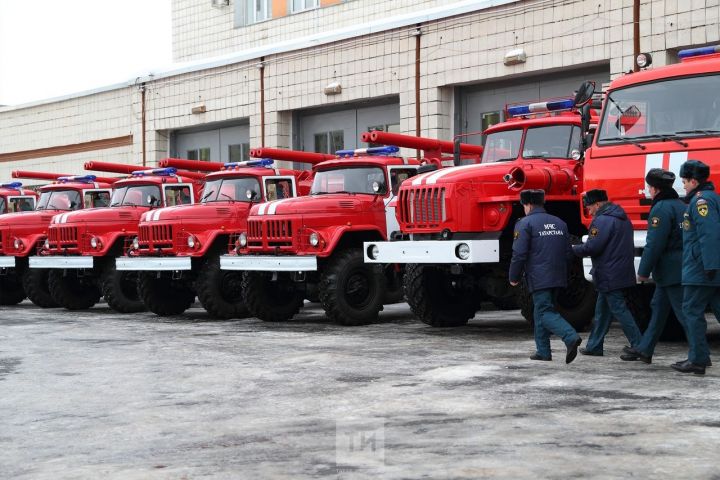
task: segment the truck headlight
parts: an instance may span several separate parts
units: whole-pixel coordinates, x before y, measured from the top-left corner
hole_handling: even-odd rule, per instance
[[[246,245],[247,247],[247,235],[245,232],[241,232],[238,238],[238,246],[242,248],[244,248]]]
[[[96,249],[100,248],[102,245],[102,244],[101,240],[97,237],[92,236],[90,240],[90,244],[91,248]]]
[[[194,249],[198,244],[197,240],[194,235],[189,235],[187,239],[187,243],[188,247]]]
[[[13,245],[16,250],[21,250],[23,247],[23,243],[21,239],[15,237]]]
[[[316,233],[314,232],[310,234],[309,239],[309,243],[314,247],[316,247],[319,243],[319,235]]]
[[[369,258],[376,261],[379,255],[379,250],[378,246],[373,244],[374,245],[369,245],[367,249],[367,254]]]
[[[50,244],[49,239],[46,239],[44,242],[43,247],[45,250],[49,250],[50,248]]]
[[[138,237],[134,237],[132,241],[132,248],[136,250],[140,249],[139,248],[139,239]]]
[[[457,245],[455,252],[457,257],[462,260],[466,260],[469,258],[470,254],[470,248],[468,244],[465,243],[461,243]]]

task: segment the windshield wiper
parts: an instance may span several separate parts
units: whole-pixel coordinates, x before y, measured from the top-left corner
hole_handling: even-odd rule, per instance
[[[114,207],[119,206],[122,204],[119,202],[114,202],[110,204],[110,207]]]
[[[322,191],[320,192],[311,192],[311,195],[322,195],[329,194],[329,192]]]
[[[220,195],[228,198],[230,202],[235,203],[236,199],[235,199],[229,195],[224,193],[220,193]]]
[[[211,191],[207,193],[200,199],[201,202],[205,200],[211,195],[216,192],[212,191]]]
[[[696,134],[711,135],[715,135],[720,134],[720,130],[708,129],[692,129],[694,130],[679,131],[675,133],[678,134]]]
[[[645,150],[647,147],[641,143],[628,138],[620,137],[613,137],[609,138],[605,138],[600,140],[604,142],[606,141],[615,142],[616,142],[633,144],[642,150]]]
[[[514,157],[508,157],[502,158],[495,160],[494,161],[494,162],[498,162],[511,161],[516,159],[518,157],[512,156]]]
[[[527,156],[523,156],[524,159],[541,159],[547,162],[550,162],[549,155],[529,155]]]
[[[661,139],[665,141],[669,140],[677,143],[684,147],[688,147],[688,144],[678,139],[677,136],[670,134],[651,134],[647,135],[632,137],[635,139],[644,139],[648,140],[655,139]]]

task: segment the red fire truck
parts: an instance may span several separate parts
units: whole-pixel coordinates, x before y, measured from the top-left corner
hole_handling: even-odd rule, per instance
[[[711,176],[717,186],[720,176],[720,159],[718,155],[718,138],[720,134],[720,91],[717,84],[720,79],[720,45],[679,51],[680,63],[656,68],[647,68],[652,59],[645,53],[637,59],[646,69],[625,75],[613,81],[608,88],[601,118],[585,160],[585,190],[599,188],[607,190],[611,200],[621,205],[627,212],[635,228],[636,267],[645,243],[647,218],[651,202],[644,181],[645,174],[652,168],[664,168],[673,171],[677,176],[675,187],[681,197],[685,195],[678,173],[681,164],[690,159],[700,160],[711,166]],[[652,285],[639,285],[634,293],[633,312],[641,323],[645,321],[650,310],[648,302],[653,290]],[[589,277],[590,259],[585,261],[586,276]],[[585,225],[589,225],[591,218],[585,214],[582,219]],[[675,325],[675,332],[679,334],[681,330]]]
[[[27,296],[36,305],[44,308],[57,306],[49,292],[47,283],[48,271],[41,269],[29,269],[29,260],[45,242],[49,225],[54,215],[109,203],[111,194],[111,184],[115,179],[98,178],[92,175],[76,176],[61,175],[39,172],[15,171],[12,176],[19,178],[56,179],[54,183],[40,187],[40,196],[35,211],[30,211],[8,214],[0,216],[0,273],[7,277],[4,282],[9,289],[3,291],[18,302]]]
[[[136,166],[124,164],[110,164],[103,162],[89,162],[84,165],[86,170],[112,171],[118,173],[132,173],[129,178],[119,180],[113,184],[112,196],[107,207],[83,209],[79,211],[55,215],[48,229],[48,235],[37,255],[30,258],[29,268],[48,270],[48,289],[55,302],[66,309],[73,310],[90,308],[103,296],[112,310],[124,313],[141,311],[145,308],[137,293],[137,275],[132,272],[119,272],[116,268],[115,259],[123,254],[130,242],[137,234],[140,216],[144,213],[160,207],[195,203],[205,175],[192,172],[178,172],[173,168],[140,169]]]
[[[139,234],[127,255],[117,261],[117,270],[139,272],[138,286],[139,295],[148,309],[160,316],[180,314],[190,307],[197,295],[201,303],[211,316],[218,318],[241,318],[248,315],[240,291],[241,273],[220,270],[219,256],[227,250],[231,235],[245,229],[247,216],[253,204],[308,194],[311,180],[311,171],[272,168],[274,160],[283,160],[305,163],[316,163],[326,159],[329,155],[273,149],[256,149],[251,155],[265,157],[258,160],[237,163],[199,162],[171,160],[160,164],[197,169],[215,170],[208,174],[203,195],[199,204],[159,209],[142,216],[139,227]]]
[[[480,307],[482,301],[490,300],[501,306],[511,306],[516,293],[509,286],[507,273],[512,251],[513,227],[516,220],[523,215],[518,192],[524,189],[541,188],[547,192],[547,211],[567,220],[570,233],[578,238],[587,231],[581,220],[580,194],[583,190],[583,132],[586,128],[577,107],[590,101],[592,92],[589,84],[573,98],[509,106],[506,113],[510,119],[487,129],[482,164],[451,168],[417,176],[400,187],[397,216],[404,239],[397,241],[365,241],[363,251],[366,262],[372,264],[407,263],[404,285],[406,298],[415,316],[429,325],[441,327],[465,325]],[[559,298],[559,310],[576,326],[583,327],[592,319],[595,297],[593,288],[583,277],[582,264],[578,261],[571,270],[571,286]],[[532,309],[521,300],[524,315],[531,320]]]
[[[0,214],[15,213],[25,211],[30,211],[34,210],[38,195],[32,190],[24,189],[22,182],[17,182],[0,183]]]
[[[342,151],[337,152],[337,158],[316,165],[313,185],[308,197],[277,201],[253,207],[246,230],[239,235],[236,246],[221,259],[221,269],[244,271],[242,290],[247,307],[252,315],[266,321],[281,321],[290,319],[299,311],[304,299],[319,299],[328,317],[335,322],[346,325],[364,324],[375,320],[384,303],[398,302],[402,297],[401,270],[397,265],[368,266],[363,263],[362,242],[384,240],[399,232],[395,214],[396,195],[401,183],[416,174],[421,161],[393,156],[400,148],[394,146]],[[379,132],[366,132],[361,139],[365,142],[390,143],[405,147],[424,150],[426,161],[437,167],[442,165],[442,153],[452,153],[456,146],[451,142]],[[462,155],[478,158],[483,147],[459,145]]]

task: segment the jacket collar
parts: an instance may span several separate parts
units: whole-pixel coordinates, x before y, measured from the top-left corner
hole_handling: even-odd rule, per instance
[[[536,206],[528,215],[528,216],[531,215],[538,213],[546,213],[546,211],[544,207],[542,207]]]
[[[692,199],[698,192],[703,191],[715,191],[714,183],[707,181],[709,182],[704,182],[698,185],[698,187],[688,193],[683,199],[685,203],[689,204]]]
[[[663,189],[659,191],[657,195],[653,198],[652,202],[652,206],[654,206],[659,202],[663,200],[674,199],[678,199],[679,197],[678,193],[672,188],[666,188],[668,189]]]

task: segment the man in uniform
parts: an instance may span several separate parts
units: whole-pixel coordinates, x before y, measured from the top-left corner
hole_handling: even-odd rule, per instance
[[[620,359],[627,361],[639,360],[650,365],[655,347],[664,328],[672,307],[679,322],[685,328],[684,318],[682,312],[683,288],[681,284],[682,260],[682,224],[685,205],[680,199],[673,186],[676,177],[673,173],[656,167],[648,172],[645,179],[652,199],[652,206],[649,214],[646,241],[638,271],[638,281],[647,282],[651,274],[656,286],[651,303],[651,318],[639,344],[634,348],[627,349]]]
[[[567,263],[572,257],[569,235],[567,225],[560,219],[547,213],[544,208],[545,195],[543,190],[525,190],[519,194],[526,216],[516,222],[515,228],[512,257],[509,274],[510,283],[514,286],[518,285],[523,271],[534,303],[534,327],[536,351],[529,359],[551,361],[550,333],[560,336],[566,345],[566,363],[570,363],[576,358],[581,339],[571,325],[555,311],[554,300],[557,290],[567,286]]]
[[[579,351],[584,355],[603,356],[603,343],[613,317],[619,321],[632,349],[639,344],[641,335],[636,323],[625,302],[624,290],[636,285],[634,262],[634,245],[632,225],[625,212],[621,207],[608,201],[607,191],[596,189],[586,192],[582,202],[594,218],[590,226],[587,243],[580,245],[573,245],[573,250],[576,255],[582,257],[590,256],[592,260],[592,274],[595,287],[598,292],[593,327],[585,348]]]
[[[713,184],[709,181],[710,169],[708,165],[696,160],[689,160],[681,166],[680,173],[688,204],[683,223],[683,245],[682,284],[684,288],[683,309],[688,337],[689,351],[688,359],[672,365],[673,369],[685,373],[704,374],[710,359],[706,335],[707,325],[705,317],[705,308],[712,303],[716,303],[720,292],[720,257],[719,253],[720,241],[720,197],[715,193]]]

